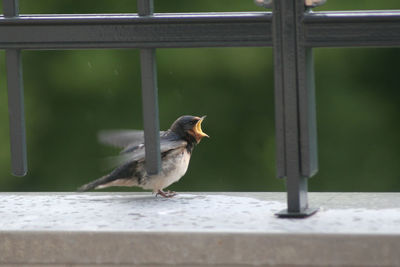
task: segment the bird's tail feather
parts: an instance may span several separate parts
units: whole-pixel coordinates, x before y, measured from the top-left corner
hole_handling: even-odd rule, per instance
[[[77,189],[77,192],[83,192],[88,191],[94,189],[95,189],[101,185],[109,181],[109,175],[107,175],[93,181],[82,186]]]

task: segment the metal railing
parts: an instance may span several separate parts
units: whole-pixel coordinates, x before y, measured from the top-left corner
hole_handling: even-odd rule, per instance
[[[153,0],[138,0],[138,14],[54,15],[18,15],[18,0],[3,0],[4,16],[0,16],[0,49],[6,49],[6,55],[12,171],[14,175],[23,176],[27,171],[25,127],[24,118],[21,57],[20,49],[66,49],[99,48],[139,48],[141,57],[143,114],[146,149],[146,168],[151,173],[157,173],[160,168],[158,101],[157,92],[155,48],[212,47],[269,46],[274,47],[275,83],[275,106],[277,173],[278,177],[286,178],[288,197],[288,209],[277,214],[282,217],[305,217],[317,211],[308,207],[307,192],[308,178],[314,175],[318,168],[314,77],[312,47],[376,46],[400,46],[400,11],[310,12],[311,7],[323,1],[297,0],[256,0],[256,2],[272,8],[272,12],[219,13],[153,14]]]

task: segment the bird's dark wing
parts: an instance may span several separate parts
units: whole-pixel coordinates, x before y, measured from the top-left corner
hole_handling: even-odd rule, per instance
[[[98,139],[100,143],[120,148],[134,147],[144,142],[144,132],[141,130],[103,130],[98,133]],[[161,136],[165,133],[164,131],[160,131],[160,136]]]
[[[139,162],[144,161],[145,157],[145,147],[142,143],[125,152],[117,156],[110,159],[111,161],[111,165],[114,166],[120,166],[125,164],[129,162]],[[184,140],[170,140],[162,138],[160,140],[160,150],[161,154],[162,154],[170,150],[182,147],[185,147],[188,143]]]

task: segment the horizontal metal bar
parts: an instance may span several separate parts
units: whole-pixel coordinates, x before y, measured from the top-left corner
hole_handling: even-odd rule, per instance
[[[400,46],[400,11],[360,11],[358,12],[323,12],[307,13],[304,17],[304,24],[305,28],[304,35],[304,39],[305,45],[312,47],[335,47],[358,46],[382,46],[386,47],[393,46]]]
[[[272,12],[251,12],[249,13],[202,13],[180,14],[156,14],[150,17],[145,16],[141,17],[136,14],[72,15],[23,15],[17,18],[7,18],[0,16],[0,48],[45,49],[114,48],[197,47],[242,46],[272,46],[271,28]]]
[[[238,46],[272,46],[272,12],[250,12],[244,13],[234,12],[232,13],[199,13],[177,14],[163,13],[148,17],[141,17],[136,14],[47,15],[26,15],[15,18],[6,18],[0,15],[0,48],[47,49],[108,48],[203,47]],[[305,27],[303,41],[305,45],[312,47],[369,46],[400,46],[400,11],[371,11],[369,12],[317,12],[305,14],[303,22]]]

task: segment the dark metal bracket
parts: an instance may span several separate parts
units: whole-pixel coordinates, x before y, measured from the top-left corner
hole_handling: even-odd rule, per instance
[[[317,209],[308,207],[308,178],[313,176],[318,170],[316,122],[314,76],[312,48],[304,46],[303,33],[304,29],[302,20],[306,11],[304,0],[274,0],[273,5],[273,34],[275,82],[276,149],[278,177],[282,178],[286,177],[287,197],[287,209],[276,214],[280,218],[301,218],[309,216],[315,213]]]
[[[307,208],[299,212],[292,212],[287,209],[285,209],[275,214],[277,216],[280,218],[299,218],[299,219],[308,217],[314,214],[318,211],[318,208]]]

